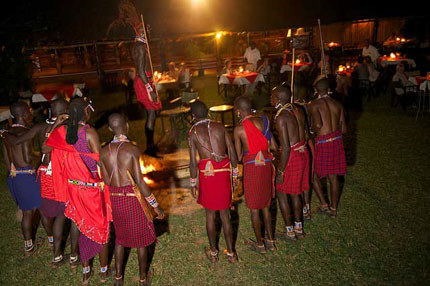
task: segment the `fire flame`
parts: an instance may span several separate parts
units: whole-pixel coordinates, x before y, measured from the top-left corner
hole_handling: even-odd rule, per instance
[[[393,53],[390,53],[390,58],[395,59],[396,57],[397,56]]]
[[[240,66],[239,69],[239,73],[242,73],[244,70],[242,66]]]
[[[155,165],[150,164],[146,166],[142,157],[141,158],[140,156],[139,161],[141,172],[143,176],[144,182],[149,185],[155,183],[154,181],[146,176],[145,175],[151,172],[156,170],[154,166]]]
[[[300,59],[296,59],[296,62],[294,63],[299,64],[301,63]]]
[[[339,73],[340,72],[343,72],[344,70],[344,68],[341,64],[338,68]]]

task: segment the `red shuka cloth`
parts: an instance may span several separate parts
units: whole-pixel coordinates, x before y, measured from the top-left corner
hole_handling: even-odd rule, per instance
[[[255,161],[257,154],[246,154],[243,158],[243,187],[246,204],[249,209],[262,209],[269,206],[274,193],[273,182],[274,168],[272,163],[273,155],[267,151],[261,151],[261,153],[265,159],[264,164],[256,164]]]
[[[318,177],[321,178],[325,177],[330,174],[339,175],[345,175],[347,170],[346,161],[344,150],[342,134],[339,129],[338,131],[325,135],[317,136],[315,139],[315,171]],[[330,142],[320,142],[327,140],[334,140]]]
[[[144,83],[142,79],[138,76],[136,76],[134,80],[134,87],[136,95],[138,102],[139,102],[144,105],[145,109],[150,110],[159,110],[163,107],[159,98],[157,98],[157,102],[153,101],[150,95],[147,91]],[[154,92],[156,88],[154,84],[152,79],[152,75],[150,72],[146,72],[149,82]]]
[[[267,151],[268,149],[268,141],[266,137],[264,135],[261,130],[260,130],[255,126],[253,122],[248,119],[242,122],[242,126],[243,126],[246,134],[248,145],[248,150],[249,154],[256,154],[260,151]]]
[[[268,140],[258,128],[249,120],[244,120],[242,123],[246,134],[249,152],[243,157],[243,187],[247,206],[251,209],[262,209],[269,206],[273,195],[273,166],[272,162],[273,156],[268,150]],[[264,156],[264,165],[261,161],[260,155]]]
[[[53,179],[52,175],[48,175],[46,174],[46,170],[48,167],[48,165],[40,165],[40,166],[37,172],[38,174],[38,178],[40,182],[41,197],[46,199],[55,200],[54,182]],[[43,169],[45,170],[40,170]]]
[[[205,208],[212,210],[223,210],[230,207],[232,198],[231,181],[230,160],[227,158],[219,162],[217,162],[211,159],[201,159],[198,165],[199,171],[199,197],[197,202]],[[213,173],[213,175],[209,175],[209,173],[203,171],[211,169],[210,163],[213,166],[213,170],[228,169],[228,170]]]
[[[283,184],[277,184],[277,191],[283,193],[295,195],[298,195],[305,191],[309,189],[309,178],[310,160],[308,150],[307,150],[305,140],[291,146],[289,159],[286,167],[284,171],[284,179]]]
[[[157,240],[154,224],[147,219],[141,206],[137,198],[133,196],[117,196],[111,195],[113,222],[115,229],[115,243],[124,247],[139,248],[147,247]],[[109,188],[110,194],[120,193],[125,194],[130,193],[134,194],[133,186],[116,187],[107,185],[104,187]]]
[[[54,189],[62,192],[56,192],[56,200],[66,202],[66,208],[65,215],[75,222],[81,233],[93,241],[100,244],[106,244],[109,238],[110,224],[112,217],[110,202],[110,195],[108,190],[104,191],[99,187],[79,186],[68,183],[68,179],[77,180],[88,183],[102,183],[102,178],[93,178],[88,168],[80,156],[81,153],[77,152],[73,145],[69,145],[65,140],[66,134],[65,126],[61,126],[53,131],[47,141],[46,145],[54,148],[51,153],[51,160],[54,183]],[[98,161],[99,157],[99,153],[85,153],[86,156]]]

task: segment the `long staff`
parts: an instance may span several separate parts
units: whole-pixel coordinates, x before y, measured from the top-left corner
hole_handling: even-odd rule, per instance
[[[324,44],[322,35],[321,24],[320,19],[318,19],[319,34],[320,38],[321,54],[322,61],[321,70],[321,76],[326,77],[327,77],[326,70],[326,64],[324,50]]]
[[[290,85],[291,93],[291,102],[293,105],[294,101],[294,87],[295,69],[295,49],[293,46],[292,51],[292,66],[291,83],[291,87]],[[294,41],[293,44],[294,46]]]
[[[144,33],[145,41],[148,54],[148,55],[150,66],[151,72],[153,76],[153,67],[151,55],[149,45],[149,40],[147,36],[146,27],[144,23],[143,16],[141,13],[141,21]],[[158,95],[157,91],[155,89],[155,91],[157,94]]]

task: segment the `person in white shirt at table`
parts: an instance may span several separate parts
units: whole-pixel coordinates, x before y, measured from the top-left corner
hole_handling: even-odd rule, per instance
[[[374,62],[375,64],[376,60],[380,57],[380,55],[376,47],[370,44],[370,40],[366,40],[365,45],[362,50],[362,55],[364,58],[368,56],[371,58],[372,62]]]
[[[260,51],[256,48],[256,46],[255,42],[251,42],[249,47],[245,50],[244,57],[249,65],[250,63],[249,67],[250,71],[255,71],[257,68],[257,64],[261,57]],[[248,70],[248,66],[247,64],[247,68]]]

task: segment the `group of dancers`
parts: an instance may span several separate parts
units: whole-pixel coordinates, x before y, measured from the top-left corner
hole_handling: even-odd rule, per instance
[[[206,226],[209,244],[205,251],[206,257],[213,263],[219,259],[219,248],[216,243],[215,215],[219,210],[226,244],[226,259],[233,264],[239,260],[233,244],[233,233],[229,213],[232,202],[232,190],[239,185],[239,162],[243,163],[242,184],[246,205],[250,210],[252,225],[256,240],[249,239],[245,242],[253,250],[261,254],[276,250],[275,232],[272,228],[270,207],[272,200],[276,196],[286,229],[278,234],[276,238],[288,241],[305,238],[303,219],[311,219],[310,187],[311,183],[320,202],[319,210],[336,218],[340,195],[339,176],[346,175],[346,163],[342,134],[346,134],[346,124],[343,106],[329,96],[329,81],[323,77],[314,85],[316,98],[305,104],[292,102],[290,87],[280,86],[273,89],[271,95],[271,103],[274,108],[274,123],[277,136],[272,135],[269,119],[264,115],[256,115],[252,108],[251,100],[244,96],[238,97],[234,104],[234,111],[241,120],[234,130],[234,142],[229,133],[221,123],[208,119],[208,109],[202,101],[196,101],[191,106],[191,112],[195,122],[188,134],[188,141],[190,152],[190,184],[193,195],[206,211]],[[327,177],[330,184],[330,202],[324,196],[320,179]],[[262,210],[263,221],[259,218]],[[275,169],[274,161],[278,162]]]
[[[96,130],[87,124],[93,110],[90,102],[80,98],[73,99],[69,102],[61,98],[51,102],[52,117],[30,128],[32,119],[32,111],[25,102],[13,103],[10,109],[15,121],[9,128],[1,133],[4,158],[8,173],[7,182],[11,194],[23,214],[21,225],[24,241],[24,256],[29,257],[39,249],[44,240],[36,240],[36,233],[40,218],[48,236],[49,243],[53,250],[53,258],[50,266],[55,269],[68,262],[71,268],[76,268],[81,261],[83,272],[82,284],[88,284],[93,273],[92,260],[98,253],[100,260],[100,282],[106,282],[111,273],[108,260],[109,242],[112,232],[111,225],[113,221],[115,236],[115,270],[114,285],[123,285],[123,273],[124,247],[137,248],[140,276],[139,285],[150,285],[152,274],[149,270],[148,257],[149,248],[153,247],[157,239],[153,221],[145,213],[144,204],[155,212],[155,216],[160,219],[164,219],[164,213],[153,194],[143,180],[139,162],[141,154],[140,149],[127,139],[128,125],[123,115],[115,113],[109,116],[109,128],[114,134],[113,140],[102,148]],[[67,220],[71,220],[70,235],[71,252],[68,260],[64,254],[64,227]],[[34,162],[33,139],[37,139],[43,155],[37,170]]]

